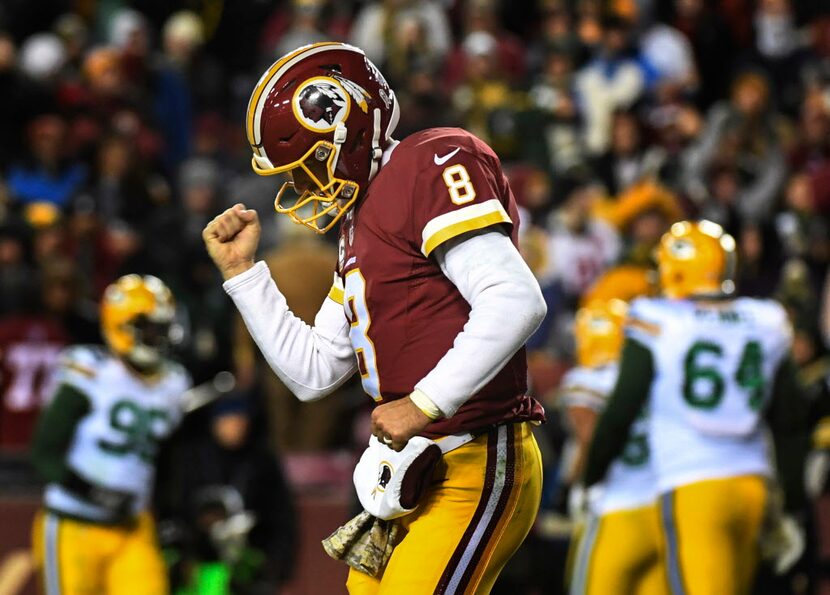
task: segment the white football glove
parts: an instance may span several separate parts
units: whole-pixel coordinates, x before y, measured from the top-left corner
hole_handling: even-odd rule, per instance
[[[783,497],[779,488],[773,484],[769,491],[769,501],[766,516],[760,537],[760,552],[763,559],[771,563],[776,574],[782,575],[788,572],[801,558],[805,550],[806,542],[804,530],[795,517],[783,511]]]
[[[804,552],[806,543],[803,527],[790,515],[783,515],[779,520],[776,528],[762,538],[762,555],[772,563],[775,574],[782,575],[786,573],[800,560]]]

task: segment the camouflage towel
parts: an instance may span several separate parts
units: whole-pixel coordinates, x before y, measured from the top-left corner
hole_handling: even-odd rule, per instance
[[[388,521],[379,519],[364,511],[338,529],[322,542],[323,547],[328,555],[335,559],[344,561],[348,566],[373,577],[379,576],[383,571],[391,556],[396,543],[399,529],[398,523],[393,520]]]

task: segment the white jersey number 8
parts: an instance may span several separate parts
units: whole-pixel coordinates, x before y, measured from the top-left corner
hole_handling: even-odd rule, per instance
[[[365,296],[366,288],[366,283],[359,269],[354,269],[345,274],[344,304],[351,326],[349,333],[351,343],[356,356],[362,384],[364,391],[376,401],[380,401],[382,398],[380,390],[375,347],[368,334],[371,323]]]
[[[463,164],[455,164],[446,168],[443,172],[442,177],[449,191],[451,199],[454,204],[460,205],[468,203],[475,199],[476,193],[471,181],[469,174]]]

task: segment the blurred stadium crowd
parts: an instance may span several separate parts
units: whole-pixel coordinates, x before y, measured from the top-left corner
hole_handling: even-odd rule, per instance
[[[523,213],[522,248],[548,299],[549,316],[530,344],[531,383],[548,408],[549,423],[542,431],[548,485],[537,529],[501,582],[514,592],[557,592],[565,549],[556,472],[563,431],[556,412],[556,384],[572,360],[572,315],[586,293],[608,284],[635,284],[652,265],[651,249],[672,222],[685,217],[706,217],[723,225],[739,241],[738,293],[777,298],[789,308],[796,330],[794,353],[805,385],[817,401],[828,398],[830,319],[830,6],[821,0],[583,0],[181,1],[57,0],[42,2],[0,1],[0,288],[0,484],[8,491],[26,481],[24,457],[37,414],[50,389],[49,374],[62,345],[100,341],[96,307],[104,287],[124,272],[154,273],[172,288],[178,303],[176,355],[200,384],[229,369],[238,379],[233,397],[192,416],[173,446],[161,474],[159,505],[168,543],[178,544],[201,498],[257,511],[259,525],[251,541],[269,561],[272,586],[291,577],[297,529],[278,458],[297,494],[351,475],[337,457],[313,457],[318,451],[351,451],[364,442],[369,401],[355,383],[323,402],[298,404],[261,361],[202,246],[201,229],[219,211],[242,199],[265,217],[263,254],[294,312],[311,322],[329,287],[336,251],[331,241],[269,217],[277,181],[254,176],[241,124],[248,96],[260,72],[279,56],[297,46],[329,39],[346,40],[364,49],[387,76],[402,105],[398,137],[432,126],[462,126],[487,141],[500,156]],[[817,533],[802,574],[815,576],[830,560],[830,537]],[[229,495],[199,491],[203,485],[231,485],[243,502],[227,504]]]

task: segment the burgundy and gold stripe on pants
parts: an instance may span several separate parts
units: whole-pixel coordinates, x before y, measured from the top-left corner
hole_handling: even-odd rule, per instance
[[[378,579],[351,570],[347,584],[351,595],[387,594],[404,595],[423,595],[429,593],[452,595],[489,593],[500,571],[524,539],[534,522],[541,494],[541,458],[528,422],[498,426],[467,444],[444,455],[443,462],[437,469],[430,488],[416,511],[400,520],[406,534],[396,548],[383,576]]]

